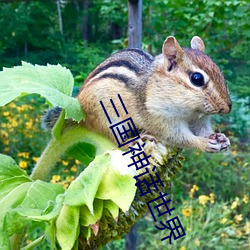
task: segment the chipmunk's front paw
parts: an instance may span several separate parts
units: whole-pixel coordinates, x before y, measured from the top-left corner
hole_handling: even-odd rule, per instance
[[[141,134],[140,137],[142,141],[147,141],[148,140],[152,142],[152,141],[156,142],[156,141],[155,137],[148,134]]]
[[[220,133],[213,133],[215,134],[211,134],[208,139],[208,147],[207,152],[218,152],[227,150],[230,146],[230,142],[229,140],[224,134]]]

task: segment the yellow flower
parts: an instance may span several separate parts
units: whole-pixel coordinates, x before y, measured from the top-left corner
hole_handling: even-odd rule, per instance
[[[9,112],[7,111],[5,112],[3,112],[4,117],[5,116],[9,116]]]
[[[9,152],[10,151],[10,147],[5,147],[4,150],[4,152]]]
[[[11,123],[12,127],[17,127],[18,125],[18,124],[16,120],[12,120]]]
[[[179,250],[187,250],[185,249],[187,248],[182,246]]]
[[[16,106],[16,104],[12,102],[13,103],[11,103],[8,105],[12,108],[15,108]]]
[[[33,161],[36,162],[38,161],[39,157],[32,157]]]
[[[201,195],[197,198],[199,199],[199,203],[203,205],[204,206],[207,202],[207,201],[211,199],[207,196],[205,195]]]
[[[17,154],[19,155],[17,156],[25,158],[29,158],[29,152],[21,152]]]
[[[231,207],[231,209],[235,209],[239,204],[239,199],[237,196],[235,200],[232,204]]]
[[[214,193],[210,193],[209,195],[210,199],[210,203],[213,204],[214,202],[214,197],[215,197]]]
[[[236,230],[236,234],[239,238],[240,237],[242,236],[242,232],[240,230]]]
[[[189,208],[183,208],[182,211],[183,215],[187,217],[188,217],[192,214],[192,210],[189,206]]]
[[[75,160],[75,164],[79,165],[80,164],[82,163],[78,160]]]
[[[62,160],[62,164],[65,166],[68,166],[69,163],[66,161]]]
[[[28,163],[25,161],[21,161],[20,163],[19,161],[19,165],[22,169],[26,169],[28,167]]]
[[[201,243],[199,240],[200,239],[195,239],[195,241],[194,242],[196,246],[200,247]]]
[[[67,176],[66,179],[67,182],[71,182],[76,178],[73,176]]]
[[[4,138],[3,141],[3,142],[5,145],[9,145],[9,139],[8,138]]]
[[[76,172],[77,172],[77,168],[76,165],[74,165],[71,167],[71,171]]]
[[[7,132],[3,130],[0,130],[0,133],[1,137],[8,138],[8,136],[9,136]]]
[[[240,215],[235,215],[234,218],[235,223],[238,224],[243,220],[243,218],[242,214],[238,214]]]
[[[30,109],[32,109],[32,107],[26,104],[19,106],[17,106],[17,109],[20,113],[20,111],[24,111]]]
[[[228,166],[228,163],[226,162],[221,162],[221,165],[224,166]]]
[[[220,220],[220,224],[225,224],[227,222],[227,218],[223,217],[225,218],[223,218]]]
[[[250,234],[250,222],[249,221],[245,223],[247,224],[244,226],[244,231],[247,233],[245,234]]]
[[[233,150],[235,151],[232,151],[232,153],[234,156],[237,155],[237,150]]]
[[[247,204],[249,200],[249,199],[248,195],[244,195],[243,200],[243,202]]]
[[[26,127],[27,129],[31,129],[33,125],[33,123],[31,119],[30,121],[26,122]]]
[[[192,198],[196,190],[197,192],[199,188],[197,185],[193,185],[189,193],[189,196]]]
[[[58,183],[59,182],[61,177],[59,176],[61,175],[53,175],[52,178],[51,182],[54,183]]]

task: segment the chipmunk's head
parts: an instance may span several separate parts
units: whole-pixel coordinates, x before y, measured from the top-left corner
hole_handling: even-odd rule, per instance
[[[205,47],[201,38],[196,36],[191,39],[191,48],[181,48],[175,37],[171,36],[164,41],[162,49],[162,55],[158,57],[158,71],[161,75],[161,79],[170,79],[170,85],[168,81],[165,92],[169,89],[174,90],[172,93],[173,95],[175,90],[175,97],[180,103],[179,109],[190,106],[193,110],[204,114],[227,113],[231,112],[231,106],[232,106],[227,87],[224,77],[217,65],[204,53]],[[175,100],[171,100],[174,105],[178,106]],[[160,82],[164,85],[164,80]]]

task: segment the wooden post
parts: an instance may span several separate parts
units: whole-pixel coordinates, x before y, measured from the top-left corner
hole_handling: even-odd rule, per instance
[[[128,0],[128,47],[131,48],[141,48],[142,46],[142,0]]]

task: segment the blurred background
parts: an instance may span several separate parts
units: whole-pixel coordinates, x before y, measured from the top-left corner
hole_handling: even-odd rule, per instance
[[[142,11],[142,48],[155,56],[161,52],[162,43],[168,35],[174,35],[182,46],[188,47],[193,36],[198,35],[204,40],[207,54],[219,65],[225,75],[233,102],[233,109],[230,115],[214,116],[214,128],[220,130],[230,138],[232,145],[230,151],[218,154],[208,154],[193,150],[184,151],[185,159],[183,169],[172,182],[171,190],[167,191],[171,197],[176,216],[178,215],[186,232],[186,236],[175,241],[171,245],[166,241],[161,242],[161,238],[166,237],[166,230],[160,231],[156,229],[151,214],[147,215],[137,223],[137,241],[134,245],[138,249],[250,249],[250,208],[249,204],[250,182],[250,136],[250,68],[250,2],[233,0],[194,0],[143,0]],[[128,2],[124,0],[62,0],[26,1],[14,0],[12,1],[0,1],[0,68],[18,65],[23,61],[41,65],[52,64],[62,64],[71,70],[75,80],[76,91],[90,72],[102,61],[111,54],[128,46]],[[49,136],[41,129],[40,119],[47,106],[39,96],[29,96],[18,100],[0,109],[0,153],[10,154],[28,174],[47,143]],[[65,189],[84,167],[80,163],[65,156],[51,177],[51,182],[64,184]],[[111,243],[103,249],[125,249],[125,237],[120,240]],[[40,234],[39,230],[34,229],[27,239],[27,243]],[[45,244],[41,249],[49,249]]]

